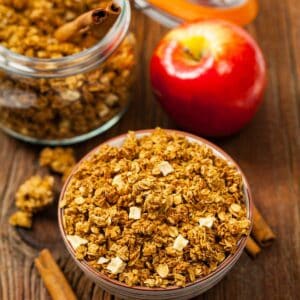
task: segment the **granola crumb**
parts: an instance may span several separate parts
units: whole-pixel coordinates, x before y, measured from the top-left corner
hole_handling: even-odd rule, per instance
[[[43,167],[47,167],[52,171],[59,174],[63,175],[63,179],[65,180],[69,175],[72,169],[76,163],[74,152],[72,148],[64,148],[59,147],[55,148],[45,148],[41,151],[39,159],[39,164]]]
[[[235,203],[234,203],[230,206],[230,210],[235,213],[239,213],[241,210],[241,206]]]
[[[15,198],[15,202],[16,206],[19,210],[11,215],[9,219],[9,223],[14,226],[28,228],[32,228],[32,222],[33,214],[44,209],[49,206],[53,202],[54,196],[53,190],[54,182],[54,178],[50,176],[42,177],[38,175],[31,177],[20,186],[16,193]]]
[[[51,176],[47,176],[43,178],[38,175],[31,177],[21,185],[16,193],[15,202],[16,200],[16,206],[21,210],[25,212],[31,213],[35,213],[39,211],[52,204],[54,197],[53,189],[54,183],[54,178]]]
[[[27,212],[22,211],[18,211],[16,212],[10,216],[9,221],[10,224],[14,226],[19,227],[28,228],[28,229],[32,227],[32,214]]]

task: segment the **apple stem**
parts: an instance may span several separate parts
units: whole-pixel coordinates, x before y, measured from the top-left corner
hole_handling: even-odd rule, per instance
[[[203,56],[203,51],[198,52],[197,54],[192,51],[189,49],[185,47],[184,49],[183,49],[186,55],[187,55],[194,60],[194,61],[199,62]]]

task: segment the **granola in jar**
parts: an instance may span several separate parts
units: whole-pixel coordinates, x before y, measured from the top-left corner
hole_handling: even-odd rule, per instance
[[[209,147],[190,142],[183,136],[157,128],[152,134],[137,138],[134,132],[129,133],[122,146],[118,147],[103,145],[81,162],[71,177],[61,201],[63,230],[78,260],[83,260],[103,274],[131,286],[162,287],[182,287],[213,272],[229,256],[235,252],[241,238],[249,234],[250,225],[244,200],[243,179],[236,167],[213,153]]]
[[[108,1],[90,0],[68,1],[33,0],[23,1],[2,0],[0,4],[0,45],[13,52],[22,55],[22,59],[7,53],[0,49],[0,56],[4,57],[7,62],[0,66],[0,126],[9,133],[19,137],[23,137],[29,141],[40,141],[47,144],[65,144],[77,137],[86,136],[90,133],[94,132],[103,127],[103,131],[117,122],[128,106],[133,78],[133,70],[135,62],[135,39],[133,34],[126,35],[129,15],[124,13],[118,23],[115,32],[110,32],[110,41],[105,41],[105,47],[96,41],[92,44],[89,33],[84,33],[68,42],[58,42],[54,37],[55,30],[65,23],[73,20],[83,13],[99,6],[99,3]],[[91,50],[90,54],[80,57],[87,49]],[[116,1],[128,5],[126,1]]]

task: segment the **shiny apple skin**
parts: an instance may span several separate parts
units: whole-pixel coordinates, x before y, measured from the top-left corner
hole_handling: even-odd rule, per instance
[[[253,38],[242,28],[224,21],[214,20],[183,25],[167,34],[159,44],[152,57],[150,64],[150,77],[154,93],[164,109],[179,126],[198,135],[219,137],[234,134],[251,121],[262,101],[266,83],[266,65],[262,52]],[[199,47],[204,51],[201,59],[197,62],[183,54],[182,40],[193,35],[204,37],[204,43]]]

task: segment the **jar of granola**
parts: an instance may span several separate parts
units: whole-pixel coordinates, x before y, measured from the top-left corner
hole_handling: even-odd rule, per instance
[[[66,22],[74,20],[79,15],[97,7],[101,1],[97,0],[80,0],[76,1],[48,0],[8,0],[0,2],[0,126],[4,131],[17,138],[30,142],[43,144],[56,145],[70,144],[90,138],[107,130],[117,122],[125,111],[128,105],[133,76],[135,39],[133,35],[128,33],[130,21],[130,5],[128,0],[117,0],[113,1],[121,7],[121,14],[103,39],[88,47],[83,34],[70,42],[59,43],[54,37],[55,30]]]

